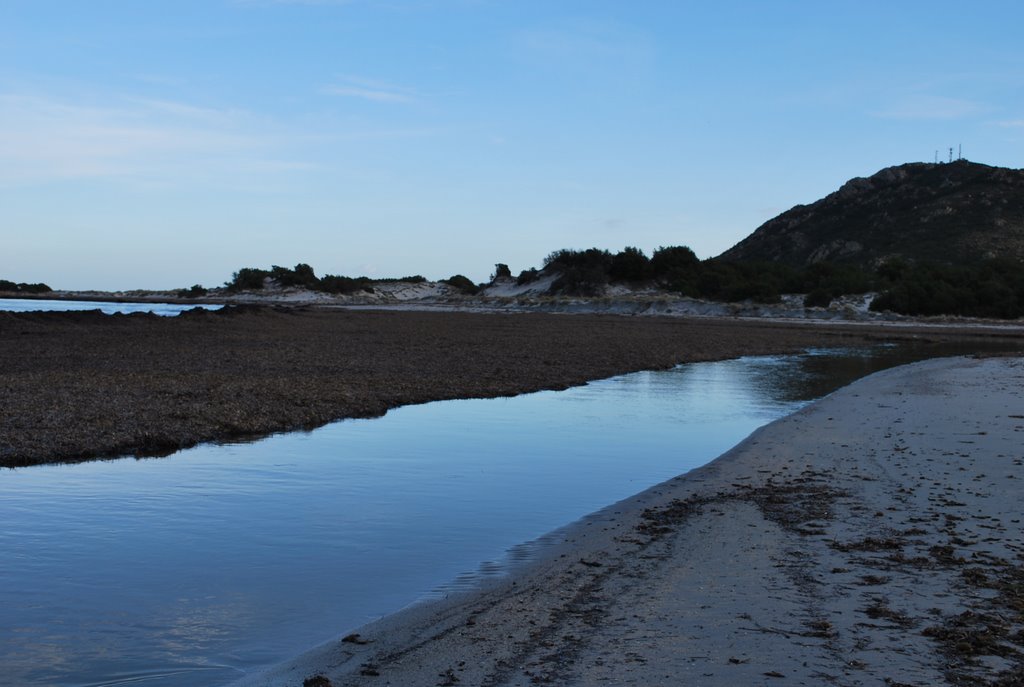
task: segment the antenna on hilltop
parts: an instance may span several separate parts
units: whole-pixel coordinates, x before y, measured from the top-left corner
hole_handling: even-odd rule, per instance
[[[951,163],[953,160],[953,149],[951,146],[949,149],[949,162]]]
[[[937,164],[938,164],[938,149],[936,149],[935,152],[935,156],[934,163]]]
[[[958,144],[958,160],[963,160],[962,151],[962,144]]]

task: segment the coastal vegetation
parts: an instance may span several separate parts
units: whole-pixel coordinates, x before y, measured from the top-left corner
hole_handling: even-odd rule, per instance
[[[590,296],[599,295],[607,284],[620,284],[659,289],[689,297],[728,302],[750,300],[763,303],[778,302],[783,294],[796,293],[815,294],[810,305],[826,305],[837,296],[870,292],[877,285],[876,276],[853,267],[819,263],[803,268],[768,262],[739,262],[713,258],[701,260],[686,246],[659,247],[649,259],[640,248],[628,247],[616,254],[600,249],[573,250],[565,249],[553,252],[545,259],[543,271],[521,274],[519,280],[536,279],[545,272],[559,275],[550,288],[551,295]]]
[[[880,270],[880,277],[884,284],[880,294],[872,303],[872,310],[887,310],[909,315],[953,315],[1008,319],[1024,317],[1024,272],[1018,262],[993,259],[966,266],[941,265],[933,263],[911,265],[902,261],[886,264]]]
[[[595,247],[582,250],[560,249],[546,256],[542,267],[523,270],[515,278],[506,264],[498,263],[489,283],[477,284],[461,273],[438,281],[467,296],[486,295],[486,287],[500,280],[522,286],[550,278],[545,295],[569,297],[603,297],[610,287],[621,286],[638,292],[661,292],[716,302],[779,303],[785,294],[804,294],[803,306],[826,308],[838,297],[875,293],[870,310],[913,316],[957,316],[1002,319],[1024,318],[1024,272],[1018,262],[1008,259],[986,259],[967,265],[947,265],[931,262],[912,262],[898,257],[886,261],[872,271],[855,265],[819,262],[803,267],[768,261],[734,261],[720,257],[701,260],[686,246],[659,247],[649,258],[640,248],[627,247],[616,253]],[[319,277],[310,265],[301,262],[292,269],[274,265],[270,269],[240,268],[224,286],[229,293],[264,290],[268,285],[346,295],[375,293],[375,284],[400,282],[417,284],[428,281],[422,275],[385,279],[327,274]],[[51,292],[50,286],[0,280],[0,292],[15,294],[38,294]],[[177,291],[176,297],[192,299],[210,296],[210,290],[197,284]]]
[[[870,309],[909,315],[948,315],[1008,319],[1024,317],[1024,271],[1015,260],[986,259],[967,266],[945,265],[929,262],[911,263],[898,257],[884,262],[873,271],[853,264],[818,262],[803,267],[768,261],[734,261],[720,257],[701,260],[686,246],[659,247],[649,259],[639,248],[628,247],[614,254],[607,250],[592,248],[582,250],[562,249],[548,254],[542,270],[530,269],[519,274],[517,284],[531,283],[547,273],[556,276],[548,292],[552,295],[592,297],[602,295],[609,284],[654,288],[690,297],[722,302],[752,301],[762,303],[779,303],[783,294],[805,294],[805,307],[826,307],[837,297],[878,292]]]
[[[449,278],[440,280],[441,283],[444,283],[454,287],[469,295],[474,295],[478,293],[481,287],[465,276],[461,274],[456,274]]]
[[[269,270],[247,267],[240,269],[233,274],[232,279],[225,283],[225,287],[230,293],[249,290],[262,290],[269,281],[280,287],[294,287],[335,294],[351,294],[362,291],[368,293],[374,293],[373,283],[403,282],[408,283],[423,283],[427,279],[421,275],[415,275],[398,278],[370,278],[365,276],[355,277],[327,274],[321,277],[317,277],[313,268],[305,263],[299,263],[293,269],[274,265]]]
[[[187,289],[180,289],[176,295],[180,298],[197,298],[205,296],[209,293],[209,290],[199,284],[196,284]]]
[[[944,265],[932,262],[913,262],[897,257],[885,261],[875,269],[867,269],[855,264],[820,261],[802,267],[777,261],[740,261],[717,257],[700,260],[688,246],[659,247],[649,258],[641,248],[628,246],[615,253],[603,248],[562,249],[551,252],[543,261],[542,267],[523,270],[515,279],[506,263],[497,263],[490,283],[509,280],[521,286],[551,277],[547,296],[596,297],[605,295],[609,286],[623,286],[635,290],[653,290],[717,302],[753,302],[769,304],[780,302],[784,294],[804,294],[805,307],[826,307],[838,297],[877,292],[871,310],[923,316],[945,315],[1009,319],[1024,317],[1024,274],[1016,260],[985,259],[969,265]],[[391,282],[421,283],[427,280],[420,275],[395,279],[377,279],[326,274],[319,278],[309,264],[301,263],[290,269],[274,265],[268,270],[242,267],[225,286],[228,291],[259,290],[271,283],[279,287],[295,287],[336,294],[374,293],[374,283]],[[466,295],[479,295],[488,284],[477,284],[461,273],[439,281]],[[205,290],[198,285],[178,293],[183,297],[205,296]]]
[[[247,267],[239,269],[225,285],[226,289],[230,292],[249,290],[262,290],[269,280],[281,287],[297,287],[329,293],[351,294],[360,291],[372,293],[371,279],[364,277],[353,278],[344,276],[327,274],[322,277],[317,277],[312,267],[305,263],[299,263],[293,269],[274,265],[269,270]]]
[[[28,294],[33,294],[48,293],[53,290],[45,283],[16,283],[10,280],[0,279],[0,292]]]

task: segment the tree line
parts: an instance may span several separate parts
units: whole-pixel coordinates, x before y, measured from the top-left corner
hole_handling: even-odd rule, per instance
[[[288,268],[275,265],[268,270],[256,268],[242,268],[234,273],[231,280],[225,283],[226,289],[232,292],[263,289],[268,279],[283,287],[297,287],[334,294],[351,294],[361,291],[373,294],[372,282],[402,282],[421,283],[426,281],[425,277],[417,275],[394,279],[371,279],[365,276],[355,277],[327,274],[319,278],[310,264],[300,263],[293,268]]]
[[[649,259],[640,248],[628,247],[615,254],[601,249],[574,250],[564,249],[548,254],[541,272],[520,275],[520,280],[539,277],[542,271],[560,274],[551,287],[551,294],[592,296],[599,294],[608,283],[621,283],[635,285],[647,284],[688,297],[727,302],[752,301],[763,303],[778,303],[784,293],[808,293],[810,306],[826,306],[832,299],[841,295],[867,293],[875,288],[875,282],[869,274],[852,267],[821,263],[805,268],[795,268],[777,263],[763,262],[735,262],[712,258],[700,260],[688,246],[659,247]]]
[[[555,250],[546,257],[541,268],[528,268],[514,278],[507,264],[496,264],[490,280],[514,280],[521,285],[549,276],[554,277],[547,294],[569,296],[600,296],[608,284],[623,284],[635,287],[654,287],[683,296],[721,302],[751,301],[768,304],[779,302],[783,294],[805,294],[805,307],[827,307],[836,297],[877,292],[870,309],[916,316],[949,315],[1005,319],[1024,318],[1024,270],[1016,260],[990,259],[966,266],[913,263],[898,258],[888,260],[874,270],[822,262],[799,268],[770,262],[737,262],[711,258],[700,260],[688,246],[659,247],[650,257],[637,247],[627,247],[616,253],[600,248]],[[224,286],[231,292],[263,289],[268,280],[284,287],[299,287],[333,294],[373,293],[373,283],[390,282],[425,283],[421,274],[394,279],[376,279],[327,274],[319,277],[311,266],[301,262],[294,267],[240,268]],[[21,283],[0,279],[0,293],[39,294],[53,291],[45,283]],[[477,294],[489,283],[477,284],[460,273],[441,281],[467,294]],[[206,296],[209,290],[197,284],[176,293],[185,299]]]
[[[958,267],[891,259],[873,270],[822,261],[802,268],[770,262],[735,262],[717,258],[699,259],[688,246],[659,247],[649,258],[641,249],[629,246],[616,253],[600,248],[557,250],[546,256],[540,269],[528,268],[515,277],[507,265],[498,263],[490,279],[513,279],[521,285],[549,276],[555,277],[546,293],[552,295],[592,297],[602,295],[609,284],[623,284],[635,287],[654,287],[688,297],[721,302],[751,301],[768,304],[779,302],[783,294],[805,294],[805,307],[827,307],[836,297],[878,292],[870,308],[875,311],[889,311],[909,315],[945,315],[1013,319],[1024,316],[1024,271],[1017,262],[996,259]],[[225,285],[229,291],[260,290],[269,279],[282,287],[300,287],[328,293],[349,294],[360,292],[373,293],[373,282],[425,282],[421,275],[392,279],[330,275],[318,277],[308,264],[301,263],[292,268],[273,266],[269,269],[240,268]],[[476,294],[489,283],[477,284],[459,273],[441,281],[467,294]],[[201,295],[197,284],[189,295]]]
[[[805,307],[827,307],[836,297],[877,292],[870,309],[918,316],[951,315],[989,318],[1014,319],[1024,316],[1024,268],[1013,260],[990,259],[967,266],[952,266],[929,263],[912,263],[896,257],[869,271],[856,266],[821,262],[799,268],[772,262],[738,262],[712,258],[701,260],[686,246],[661,247],[649,258],[639,249],[631,246],[615,254],[603,249],[572,250],[566,249],[553,252],[544,260],[544,269],[523,271],[517,280],[521,282],[537,279],[545,271],[559,275],[550,288],[552,294],[584,296],[599,295],[608,283],[621,283],[637,285],[650,284],[680,295],[714,301],[776,303],[785,294],[805,294]]]
[[[52,291],[50,287],[44,283],[18,283],[8,280],[0,279],[0,292],[31,294],[35,294],[48,293]]]

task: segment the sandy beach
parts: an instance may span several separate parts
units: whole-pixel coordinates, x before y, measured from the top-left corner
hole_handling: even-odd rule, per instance
[[[477,592],[414,606],[239,683],[238,687],[315,685],[762,685],[1024,685],[1024,529],[1020,505],[1024,491],[1024,358],[952,358],[923,362],[874,374],[762,429],[711,464],[608,507],[554,534],[535,562]]]
[[[1021,350],[1024,330],[1007,328],[808,324],[767,320],[531,314],[504,315],[450,312],[339,311],[248,306],[215,312],[193,311],[171,318],[145,314],[105,315],[98,312],[0,313],[0,383],[3,389],[3,411],[0,415],[0,467],[126,455],[163,455],[201,442],[259,437],[274,432],[313,428],[341,418],[377,416],[394,407],[443,399],[504,396],[546,389],[562,389],[592,380],[644,369],[664,369],[676,364],[755,355],[792,353],[811,347],[870,345],[885,341],[960,343],[970,352],[996,343]]]

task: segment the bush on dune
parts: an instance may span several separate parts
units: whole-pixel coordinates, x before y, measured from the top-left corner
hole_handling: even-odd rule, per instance
[[[640,283],[649,281],[654,274],[651,262],[640,248],[632,247],[627,247],[612,257],[608,272],[609,280],[613,282],[619,282]]]
[[[475,295],[480,291],[480,287],[462,274],[456,274],[447,279],[441,279],[439,282],[447,284],[458,289],[464,293],[471,295]]]
[[[52,291],[50,287],[44,283],[18,283],[8,280],[0,279],[0,292],[4,292],[28,294],[35,294],[48,293]]]
[[[262,290],[268,278],[281,287],[302,288],[329,293],[349,294],[359,291],[373,292],[370,279],[366,277],[353,278],[339,275],[328,275],[318,278],[312,267],[304,263],[299,263],[293,268],[287,268],[275,265],[269,270],[254,268],[242,268],[233,274],[232,279],[224,284],[228,291],[235,292],[246,290]],[[423,277],[408,277],[401,281],[426,281]]]
[[[530,268],[520,272],[520,273],[516,279],[516,284],[521,286],[522,285],[536,281],[540,278],[541,272],[534,268]]]
[[[264,288],[264,280],[271,275],[269,271],[255,268],[241,268],[233,274],[232,279],[224,284],[227,290],[234,292],[245,290],[258,290]]]
[[[561,274],[551,285],[548,293],[575,296],[596,296],[601,294],[605,285],[610,281],[609,273],[612,261],[612,254],[606,250],[593,248],[582,251],[564,249],[550,253],[544,261],[544,271],[557,271]]]
[[[177,291],[177,297],[182,298],[195,298],[207,295],[208,289],[198,284],[196,284],[187,289],[181,289]]]
[[[360,277],[354,278],[337,275],[326,275],[319,280],[314,290],[335,294],[351,294],[360,291],[371,293],[375,292],[368,277]]]

